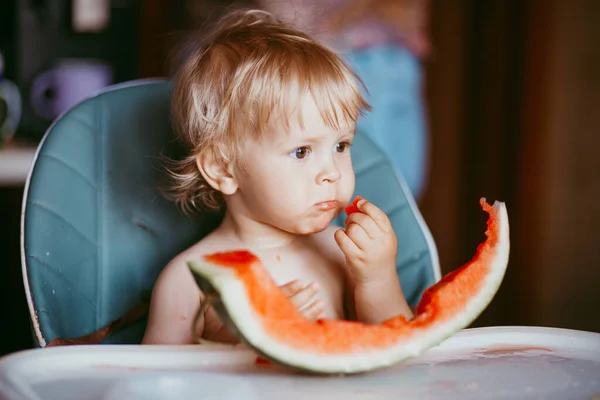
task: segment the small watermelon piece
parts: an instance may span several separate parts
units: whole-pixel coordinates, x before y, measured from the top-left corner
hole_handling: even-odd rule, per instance
[[[358,202],[361,200],[363,200],[363,198],[359,196],[356,196],[354,200],[345,208],[345,213],[349,216],[354,213],[356,212],[360,212],[360,210],[358,208]]]
[[[260,356],[257,356],[255,362],[256,365],[270,365],[271,363],[269,360],[264,358]]]
[[[508,264],[509,246],[509,227],[505,204],[497,201],[491,206],[482,198],[480,204],[489,215],[485,241],[478,246],[476,254],[469,262],[445,276],[425,291],[412,319],[407,320],[401,315],[377,325],[369,325],[354,321],[330,320],[310,321],[301,314],[274,281],[256,256],[244,250],[212,254],[187,262],[198,285],[213,301],[212,305],[231,330],[237,333],[240,339],[266,359],[298,370],[324,374],[359,373],[389,366],[418,355],[469,325],[487,306],[495,295],[503,279]]]

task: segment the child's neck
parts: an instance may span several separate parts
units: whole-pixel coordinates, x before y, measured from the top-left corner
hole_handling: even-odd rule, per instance
[[[235,214],[227,212],[224,217],[221,228],[225,232],[232,235],[245,246],[256,249],[264,250],[277,249],[288,246],[298,238],[298,235],[280,230],[274,227],[253,220],[243,215]]]

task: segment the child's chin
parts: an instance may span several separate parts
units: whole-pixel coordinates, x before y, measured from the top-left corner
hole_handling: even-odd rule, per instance
[[[301,226],[297,227],[296,233],[304,235],[309,235],[319,233],[325,230],[330,226],[333,221],[335,216],[328,218],[320,218],[315,220],[308,224]]]

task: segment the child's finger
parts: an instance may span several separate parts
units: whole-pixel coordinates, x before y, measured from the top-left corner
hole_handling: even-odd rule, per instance
[[[311,283],[311,284],[302,289],[292,296],[290,298],[294,304],[297,308],[301,308],[305,307],[308,302],[316,295],[318,291],[318,287],[315,283]]]
[[[373,219],[373,218],[366,214],[362,213],[354,213],[346,219],[345,224],[347,226],[354,224],[360,225],[371,239],[375,239],[378,235],[376,234],[382,230]]]
[[[340,249],[347,258],[356,258],[360,256],[361,252],[360,248],[351,240],[343,229],[338,229],[334,234],[334,238],[336,242]]]
[[[366,250],[369,244],[372,240],[363,227],[355,223],[349,225],[346,229],[346,234],[356,245],[360,250]]]
[[[323,300],[319,299],[318,299],[303,309],[301,311],[303,315],[310,320],[315,320],[319,318],[324,314],[324,310],[325,308]]]
[[[391,228],[391,223],[387,215],[379,208],[372,203],[366,200],[361,200],[357,205],[358,209],[366,214],[372,218],[376,223],[383,231],[388,232]]]
[[[299,280],[294,280],[285,284],[280,286],[280,287],[286,296],[291,297],[298,293],[301,290],[305,287]]]

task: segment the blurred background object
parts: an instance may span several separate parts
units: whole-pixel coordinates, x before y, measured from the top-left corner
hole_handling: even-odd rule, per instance
[[[0,147],[6,141],[10,140],[16,132],[21,116],[21,107],[22,107],[20,90],[17,85],[5,76],[4,58],[0,50]]]
[[[512,248],[508,273],[500,293],[480,320],[480,324],[530,324],[600,331],[600,315],[593,311],[600,302],[600,248],[597,243],[600,236],[600,207],[596,199],[600,193],[600,156],[600,116],[597,110],[600,105],[600,2],[581,0],[566,2],[552,0],[460,1],[453,2],[433,1],[432,40],[435,53],[427,68],[428,99],[432,137],[431,174],[428,191],[421,205],[439,247],[443,266],[448,268],[466,259],[481,234],[482,215],[473,205],[480,196],[506,200],[511,220]]]
[[[428,57],[417,57],[424,85],[423,99],[428,133],[428,165],[418,203],[437,245],[444,274],[471,258],[484,233],[485,217],[477,205],[480,196],[506,201],[511,223],[512,248],[508,273],[499,293],[475,325],[538,325],[600,331],[600,315],[594,311],[600,300],[600,207],[596,199],[600,194],[600,112],[600,25],[600,2],[592,0],[559,1],[555,0],[428,0],[427,43],[419,33],[411,46],[427,48]],[[36,114],[31,95],[33,83],[42,74],[63,64],[61,60],[86,59],[95,67],[80,67],[97,77],[88,93],[109,82],[117,83],[139,78],[168,77],[176,64],[175,47],[190,29],[200,29],[230,7],[252,7],[252,1],[182,0],[113,0],[97,4],[99,16],[74,15],[73,0],[4,0],[0,8],[0,49],[5,59],[5,76],[16,84],[22,96],[22,116],[14,138],[35,144],[52,120]],[[0,354],[32,345],[21,276],[19,246],[19,225],[23,178],[0,186],[0,237],[2,260]],[[69,103],[53,93],[55,87],[74,87],[57,77],[52,88],[43,92],[55,113]],[[81,1],[77,6],[85,8],[90,1]],[[66,93],[81,90],[80,84]],[[108,67],[95,69],[96,62]]]
[[[92,94],[112,84],[112,72],[110,66],[100,61],[84,59],[62,59],[56,61],[52,68],[37,75],[31,84],[30,99],[32,109],[36,116],[49,120],[53,120],[61,114]]]
[[[108,26],[110,19],[110,0],[72,0],[71,21],[74,32],[101,32]]]
[[[4,32],[0,41],[0,50],[4,55],[6,68],[5,75],[19,86],[22,99],[22,116],[16,136],[24,140],[38,141],[54,118],[67,107],[104,86],[112,83],[135,79],[137,74],[139,14],[140,0],[3,0],[0,16]]]
[[[7,121],[8,113],[8,105],[5,99],[4,98],[0,98],[0,126],[3,126],[6,121]]]

